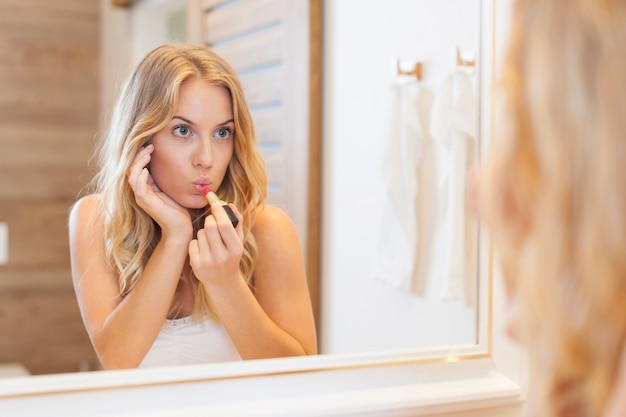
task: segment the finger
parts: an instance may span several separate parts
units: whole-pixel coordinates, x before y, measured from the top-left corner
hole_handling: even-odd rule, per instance
[[[212,203],[211,212],[213,214],[209,217],[214,217],[215,227],[219,236],[221,246],[227,251],[241,251],[243,239],[243,231],[242,226],[239,226],[243,218],[234,205],[228,205],[236,210],[233,211],[239,220],[238,227],[234,229],[230,218],[223,207]],[[213,245],[217,245],[217,236],[214,236],[211,241]],[[215,250],[216,246],[211,246]]]
[[[130,168],[135,168],[136,172],[140,170],[141,168],[145,168],[148,164],[151,158],[151,155],[154,150],[154,145],[151,144],[141,148],[137,153]]]
[[[233,213],[238,220],[236,224],[238,225],[241,219],[231,208],[235,206],[231,204],[224,206],[217,204],[212,204],[211,209],[211,214],[213,214],[220,229],[221,233],[226,235],[230,233],[233,229],[233,221],[229,215],[226,210],[233,211]]]
[[[146,178],[150,177],[148,171],[146,167],[149,163],[151,159],[151,154],[153,146],[151,144],[149,148],[142,148],[137,154],[128,172],[129,183],[134,190],[137,186],[146,182]]]
[[[148,155],[140,159],[132,165],[129,170],[127,175],[129,183],[134,189],[140,183],[144,183],[146,178],[147,170],[144,165],[148,163],[150,156]],[[143,172],[146,171],[146,173]]]
[[[206,239],[210,249],[213,253],[217,253],[218,250],[225,247],[222,234],[221,229],[216,218],[214,214],[210,214],[212,215],[207,216],[205,220],[204,232],[206,236]],[[233,229],[231,224],[230,226],[231,230]]]
[[[161,192],[160,188],[158,186],[151,175],[148,169],[146,168],[143,169],[147,172],[147,175],[146,184],[149,186],[157,193]]]
[[[197,234],[197,238],[196,238],[198,246],[199,256],[209,256],[211,252],[211,246],[208,237],[206,229],[200,229]]]
[[[243,240],[243,215],[240,213],[238,209],[233,203],[229,203],[229,206],[239,221],[237,226],[236,228],[238,237],[242,240]]]
[[[197,239],[192,239],[189,244],[188,251],[190,259],[190,264],[193,265],[196,263],[195,261],[200,258],[200,254],[199,243]]]

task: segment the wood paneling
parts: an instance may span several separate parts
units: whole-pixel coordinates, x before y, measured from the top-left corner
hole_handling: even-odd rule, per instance
[[[260,28],[273,24],[277,24],[285,20],[286,10],[286,2],[291,0],[242,0],[217,9],[206,14],[206,41],[210,44],[215,44],[234,37],[248,34]]]
[[[68,372],[75,372],[87,368],[94,369],[98,367],[98,363],[93,354],[89,340],[81,320],[76,319],[79,313],[74,292],[71,287],[63,290],[39,292],[32,289],[21,292],[0,293],[0,331],[4,335],[0,340],[0,362],[18,362],[25,366],[31,373],[42,374]],[[27,344],[23,341],[34,341]],[[8,333],[11,337],[5,337]]]
[[[284,129],[282,127],[283,117],[284,117],[281,106],[277,105],[273,106],[268,106],[254,109],[253,116],[257,138],[261,146],[275,144],[283,142],[286,138]]]
[[[71,282],[67,226],[69,209],[90,176],[88,161],[92,153],[98,120],[99,25],[99,0],[0,0],[0,92],[0,220],[9,225],[9,262],[0,269],[0,362],[21,362],[33,374],[77,371],[81,365],[97,366],[97,361],[81,320]]]
[[[0,210],[0,217],[8,223],[10,232],[9,251],[9,266],[13,268],[30,268],[34,267],[43,268],[56,267],[69,264],[69,255],[67,237],[67,220],[71,201],[64,199],[58,201],[43,199],[20,199],[4,201]],[[49,178],[41,178],[41,181],[47,182]]]
[[[254,109],[254,107],[280,102],[282,99],[282,94],[284,86],[282,82],[285,75],[281,66],[275,66],[268,68],[264,68],[253,72],[240,75],[240,79],[245,92],[248,105]]]
[[[252,68],[281,62],[283,52],[282,43],[285,35],[284,26],[274,26],[262,31],[255,33],[253,37],[245,37],[237,39],[225,44],[217,44],[211,48],[222,57],[232,66],[235,71],[241,71]]]

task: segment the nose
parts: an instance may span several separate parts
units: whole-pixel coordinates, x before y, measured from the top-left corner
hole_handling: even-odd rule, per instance
[[[211,140],[207,138],[200,138],[196,143],[196,148],[194,151],[194,161],[193,159],[194,166],[207,169],[211,167],[213,159],[213,156]]]

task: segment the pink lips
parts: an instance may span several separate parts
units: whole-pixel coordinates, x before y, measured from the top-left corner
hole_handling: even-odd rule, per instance
[[[205,188],[210,187],[208,183],[199,183],[200,182],[192,184],[194,188],[198,193],[203,195],[206,194],[204,191]]]

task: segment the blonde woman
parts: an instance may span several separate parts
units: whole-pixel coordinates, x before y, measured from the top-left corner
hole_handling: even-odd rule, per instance
[[[517,312],[511,333],[527,346],[532,364],[528,401],[529,415],[539,417],[626,416],[624,377],[626,373],[624,363],[626,324],[626,112],[626,0],[516,0],[514,8],[514,19],[501,86],[505,114],[480,179],[479,210],[491,231],[511,300]]]
[[[98,151],[99,170],[93,181],[93,193],[80,199],[72,209],[69,225],[72,277],[83,320],[98,357],[105,369],[127,368],[316,354],[316,335],[301,253],[294,225],[282,211],[265,203],[267,180],[263,160],[257,148],[252,120],[239,82],[233,70],[219,57],[203,47],[164,45],[150,52],[140,63],[124,87],[111,120],[110,128]],[[221,204],[208,204],[204,191],[207,186],[226,202],[239,221],[235,228]]]

